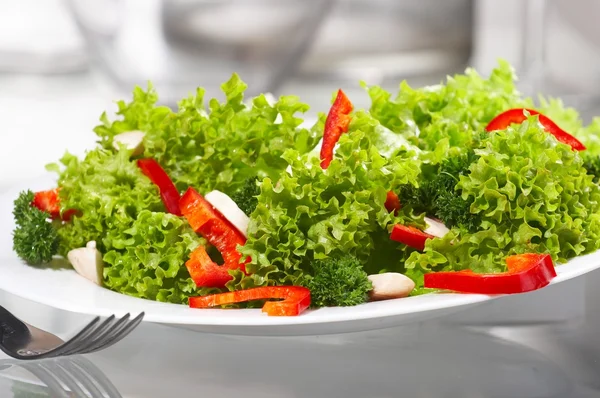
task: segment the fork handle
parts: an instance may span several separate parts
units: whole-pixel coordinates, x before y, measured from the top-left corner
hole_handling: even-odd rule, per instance
[[[17,318],[9,311],[0,305],[0,325],[1,339],[0,344],[4,345],[25,344],[30,341],[31,337],[30,331],[26,324]]]

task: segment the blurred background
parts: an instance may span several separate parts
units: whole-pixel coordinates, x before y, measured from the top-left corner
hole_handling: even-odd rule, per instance
[[[541,93],[562,97],[566,103],[579,109],[586,121],[600,112],[596,87],[600,81],[600,28],[595,21],[600,12],[599,0],[304,0],[0,0],[0,136],[8,139],[0,148],[0,170],[9,170],[18,152],[24,161],[19,162],[18,173],[6,173],[0,181],[0,187],[43,172],[42,166],[60,156],[66,147],[78,155],[95,142],[91,131],[102,111],[115,111],[114,100],[129,98],[134,84],[145,86],[150,79],[158,90],[161,103],[172,106],[198,86],[206,87],[209,96],[220,96],[219,85],[237,71],[249,85],[248,96],[268,91],[275,95],[296,94],[311,106],[309,117],[328,109],[332,93],[342,86],[357,107],[368,107],[368,97],[358,82],[363,80],[370,84],[379,84],[395,93],[402,78],[415,86],[439,83],[447,74],[460,73],[469,65],[486,75],[501,57],[513,64],[520,78],[519,87],[527,96]]]

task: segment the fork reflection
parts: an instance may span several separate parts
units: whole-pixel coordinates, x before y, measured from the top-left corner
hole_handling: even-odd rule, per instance
[[[28,380],[28,382],[22,382],[22,378],[18,378],[21,389],[36,388],[38,393],[47,394],[44,396],[55,398],[122,398],[121,394],[103,372],[89,360],[81,356],[65,357],[32,361],[0,360],[0,377],[16,380],[10,375],[16,368],[21,368],[37,378],[37,380]]]

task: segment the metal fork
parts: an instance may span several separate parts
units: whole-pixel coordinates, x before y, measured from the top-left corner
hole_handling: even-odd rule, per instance
[[[104,349],[116,343],[125,337],[138,326],[144,316],[143,312],[130,321],[129,313],[118,320],[113,314],[101,323],[99,316],[94,319],[78,333],[66,342],[55,335],[32,326],[16,318],[11,312],[0,306],[0,349],[6,354],[16,359],[29,360],[90,353]]]
[[[9,360],[0,361],[0,370],[3,372],[13,367],[19,367],[26,370],[33,375],[47,387],[51,397],[58,398],[122,398],[122,396],[113,384],[102,371],[91,362],[85,358],[80,356],[71,356],[67,358],[46,359],[37,361],[17,362]]]

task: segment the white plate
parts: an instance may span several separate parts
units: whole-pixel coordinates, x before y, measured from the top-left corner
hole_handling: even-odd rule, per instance
[[[199,310],[180,305],[156,302],[130,297],[94,285],[71,270],[61,269],[37,268],[23,264],[12,251],[12,231],[14,227],[12,212],[13,201],[22,189],[42,190],[53,185],[49,176],[27,183],[0,194],[0,265],[2,272],[0,279],[0,288],[17,296],[64,310],[93,315],[107,316],[112,314],[121,315],[127,313],[146,312],[145,321],[175,325],[205,332],[246,335],[315,335],[379,329],[427,319],[465,308],[497,297],[469,294],[434,294],[370,303],[352,307],[323,308],[309,311],[297,317],[268,317],[258,309],[228,310],[215,309]],[[577,258],[556,268],[558,275],[550,284],[556,284],[584,274],[600,267],[600,251]]]

